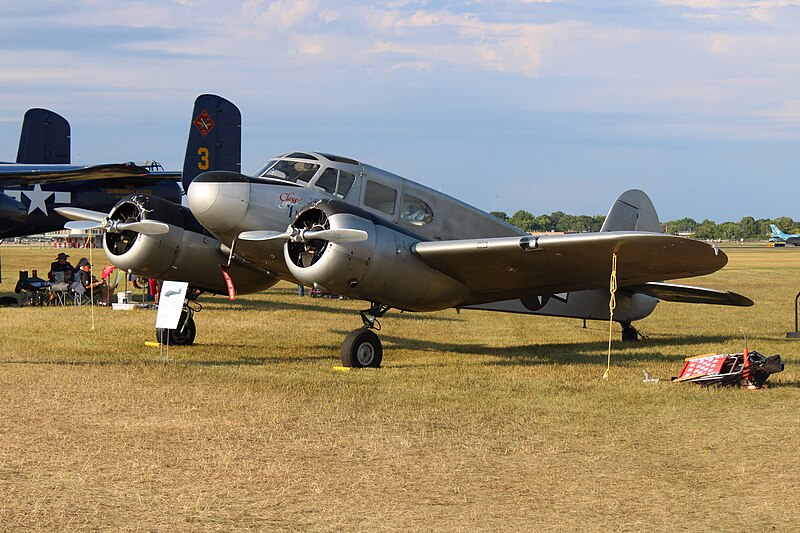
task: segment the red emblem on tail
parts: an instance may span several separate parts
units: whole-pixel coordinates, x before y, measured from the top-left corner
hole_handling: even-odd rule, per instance
[[[215,124],[214,123],[207,111],[203,110],[193,122],[203,137],[205,137],[213,128]]]

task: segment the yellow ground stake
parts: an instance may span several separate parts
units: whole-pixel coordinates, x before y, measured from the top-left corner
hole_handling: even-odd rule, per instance
[[[334,366],[333,365],[332,370],[342,372],[346,372],[352,370],[352,367]]]
[[[160,343],[151,341],[145,341],[144,344],[145,346],[152,347],[158,347]]]

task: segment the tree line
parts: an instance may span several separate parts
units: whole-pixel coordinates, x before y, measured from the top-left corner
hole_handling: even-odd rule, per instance
[[[780,217],[773,219],[757,219],[747,215],[738,222],[727,222],[719,223],[706,219],[701,222],[691,218],[684,218],[662,223],[662,228],[666,233],[686,235],[699,239],[746,240],[764,240],[771,234],[770,224],[774,224],[787,233],[800,233],[800,223],[789,217]],[[589,216],[585,215],[571,215],[558,211],[549,214],[535,215],[524,210],[519,210],[510,216],[501,211],[491,211],[492,215],[513,225],[527,232],[560,232],[567,233],[599,231],[605,219],[604,215]]]

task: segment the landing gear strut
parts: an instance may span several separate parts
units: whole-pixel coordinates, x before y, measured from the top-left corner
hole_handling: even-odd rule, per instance
[[[622,341],[636,342],[640,339],[640,335],[638,331],[632,324],[630,321],[621,321],[619,322],[622,327]]]
[[[343,366],[357,368],[366,367],[379,368],[382,361],[382,345],[380,339],[373,330],[380,330],[380,323],[376,320],[382,317],[391,307],[372,302],[370,308],[360,312],[364,326],[351,332],[345,339],[341,351],[341,358]]]

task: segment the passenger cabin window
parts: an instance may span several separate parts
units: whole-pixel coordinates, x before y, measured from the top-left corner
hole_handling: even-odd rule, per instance
[[[302,161],[276,160],[270,167],[269,165],[266,171],[261,175],[265,177],[273,177],[292,182],[304,182],[306,183],[312,179],[320,167],[320,164]]]
[[[401,204],[400,217],[400,221],[417,226],[422,226],[430,223],[433,219],[433,211],[427,203],[420,199],[405,193]]]
[[[390,187],[368,180],[365,189],[364,204],[369,207],[383,212],[390,215],[395,214],[395,204],[397,196],[397,191]]]
[[[320,178],[316,181],[315,185],[323,189],[327,192],[340,198],[345,198],[354,184],[355,178],[354,174],[332,168],[326,168]]]

